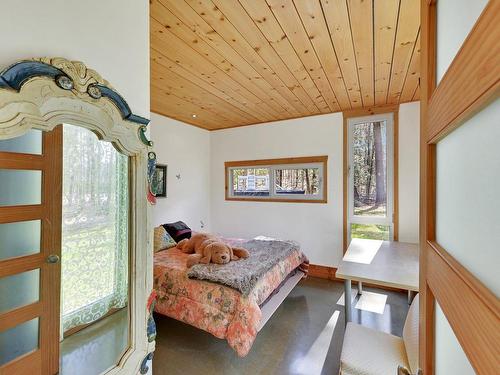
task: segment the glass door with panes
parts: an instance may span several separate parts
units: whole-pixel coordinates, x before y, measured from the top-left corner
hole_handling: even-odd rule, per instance
[[[348,195],[347,228],[348,244],[352,238],[358,238],[380,240],[392,240],[394,231],[393,216],[394,207],[393,200],[393,167],[394,163],[393,124],[393,113],[366,117],[352,118],[348,120]]]
[[[0,374],[56,374],[59,369],[59,307],[60,285],[61,195],[61,174],[62,150],[61,146],[62,128],[58,127],[50,132],[31,130],[24,135],[16,138],[0,141]]]

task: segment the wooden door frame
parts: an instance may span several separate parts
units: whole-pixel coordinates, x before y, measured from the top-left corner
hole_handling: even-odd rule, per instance
[[[348,130],[349,119],[353,118],[385,114],[393,114],[393,205],[393,240],[398,242],[399,236],[399,160],[399,104],[391,105],[377,106],[365,108],[360,108],[343,112],[343,203],[343,255],[347,251],[348,245],[347,241],[348,235],[348,217],[349,213],[348,200],[348,188],[349,178],[348,173],[349,159]]]
[[[44,206],[44,225],[50,227],[43,231],[42,241],[45,258],[52,254],[61,257],[62,190],[63,136],[63,130],[61,124],[49,133],[43,133],[43,151],[45,159],[43,182],[44,188],[42,202]],[[61,262],[54,264],[45,263],[44,268],[52,267],[54,272],[46,272],[42,273],[40,289],[41,300],[48,300],[49,310],[44,312],[48,315],[46,319],[42,319],[40,327],[41,336],[40,347],[42,351],[42,373],[53,374],[59,372],[60,301],[61,283]],[[51,235],[47,239],[47,234]]]
[[[492,374],[500,367],[500,350],[497,343],[500,333],[500,302],[493,293],[437,243],[435,234],[436,212],[436,143],[499,96],[500,62],[498,44],[500,33],[498,15],[500,11],[500,2],[494,0],[489,2],[460,49],[441,81],[436,86],[436,0],[421,0],[422,39],[421,71],[422,77],[421,88],[420,203],[420,337],[420,366],[426,375],[434,374],[435,300],[439,303],[474,370],[479,374]]]
[[[18,357],[0,367],[0,374],[6,373],[34,373],[53,374],[59,372],[59,312],[60,290],[60,262],[51,265],[44,260],[50,255],[56,255],[60,257],[61,231],[62,183],[62,129],[60,125],[50,132],[42,133],[42,153],[38,155],[13,152],[0,152],[2,168],[40,171],[42,176],[40,189],[42,193],[40,204],[28,205],[5,206],[0,209],[0,223],[12,223],[30,220],[40,220],[41,224],[40,239],[40,249],[38,253],[0,260],[0,277],[10,276],[39,269],[38,300],[28,304],[0,314],[0,330],[6,330],[38,318],[38,345],[36,349]]]

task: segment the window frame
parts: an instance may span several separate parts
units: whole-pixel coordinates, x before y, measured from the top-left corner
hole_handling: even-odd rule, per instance
[[[252,201],[275,202],[304,203],[327,203],[327,198],[328,194],[327,185],[328,156],[313,156],[311,157],[299,157],[257,160],[235,161],[229,161],[224,163],[225,167],[225,200],[230,201]],[[276,195],[275,179],[275,175],[274,171],[281,169],[305,169],[308,168],[319,168],[319,195],[277,194]],[[234,195],[232,179],[232,170],[242,168],[269,168],[269,196],[238,196]]]
[[[389,105],[365,109],[359,109],[343,112],[344,132],[344,207],[343,248],[345,254],[351,239],[351,224],[377,224],[390,226],[389,240],[394,241],[398,241],[399,221],[398,173],[399,163],[398,159],[399,149],[398,141],[399,133],[398,129],[399,125],[399,105]],[[353,177],[350,172],[350,168],[352,159],[352,125],[366,122],[379,121],[386,120],[389,128],[389,120],[391,125],[392,130],[391,134],[387,133],[387,142],[388,146],[387,155],[387,166],[391,162],[392,166],[391,171],[391,175],[389,178],[389,167],[388,170],[387,189],[388,195],[387,216],[385,220],[379,220],[367,221],[369,220],[352,221],[353,206],[351,203],[353,200],[353,193],[350,188],[351,184],[350,182]],[[389,203],[391,206],[391,214],[389,210]],[[389,194],[390,189],[392,193],[392,198]]]

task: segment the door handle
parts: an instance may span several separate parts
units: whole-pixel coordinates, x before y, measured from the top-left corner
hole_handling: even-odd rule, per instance
[[[60,258],[58,255],[52,254],[47,257],[47,263],[54,264],[59,262]]]

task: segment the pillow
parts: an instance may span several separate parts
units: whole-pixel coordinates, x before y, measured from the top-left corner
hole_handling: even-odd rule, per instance
[[[174,240],[165,229],[162,225],[158,227],[154,228],[154,251],[155,253],[159,251],[164,249],[168,249],[176,246],[177,243]]]
[[[177,242],[181,241],[183,239],[187,238],[187,239],[191,238],[192,231],[191,230],[184,222],[180,221],[173,223],[162,224],[163,228],[168,232],[173,239]]]

